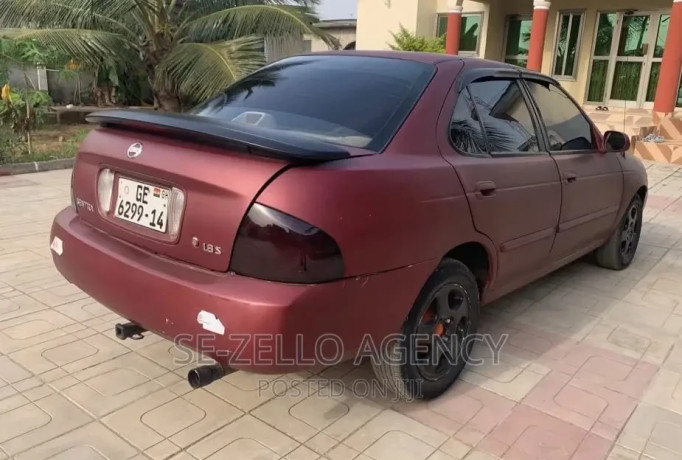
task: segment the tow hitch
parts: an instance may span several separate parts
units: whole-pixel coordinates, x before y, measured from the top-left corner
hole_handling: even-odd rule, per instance
[[[123,340],[130,338],[134,340],[139,340],[145,337],[141,334],[147,330],[135,323],[130,322],[123,324],[119,323],[115,325],[115,334],[118,339]]]

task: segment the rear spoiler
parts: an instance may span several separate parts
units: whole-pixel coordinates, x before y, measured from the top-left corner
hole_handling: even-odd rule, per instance
[[[208,143],[222,147],[236,148],[247,153],[285,160],[308,162],[330,161],[348,158],[352,155],[342,147],[319,140],[282,131],[263,128],[255,128],[246,124],[237,128],[223,124],[211,118],[193,115],[174,114],[141,109],[121,109],[94,112],[86,116],[86,121],[108,127],[130,128],[143,131],[160,132],[167,135],[189,139],[196,142]]]

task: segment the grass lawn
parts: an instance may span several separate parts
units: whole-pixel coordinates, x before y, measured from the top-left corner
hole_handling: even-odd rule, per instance
[[[0,164],[18,163],[68,158],[74,157],[81,142],[94,126],[89,124],[80,124],[78,125],[47,125],[37,130],[32,133],[32,153],[28,155],[26,143],[9,142],[9,137],[0,132]],[[0,126],[0,130],[5,129]]]

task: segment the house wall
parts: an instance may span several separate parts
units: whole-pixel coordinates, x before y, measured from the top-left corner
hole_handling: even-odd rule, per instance
[[[53,100],[57,104],[68,104],[91,100],[92,86],[94,79],[94,74],[82,72],[77,79],[75,76],[68,78],[61,76],[56,72],[51,71],[47,73],[47,80],[49,84],[49,93]],[[77,91],[80,91],[80,99],[78,98]]]
[[[284,58],[306,52],[304,39],[303,41],[302,37],[297,39],[286,39],[276,38],[278,39],[270,38],[265,40],[265,48],[266,62],[269,63],[277,61]]]
[[[576,78],[558,78],[571,95],[581,103],[585,102],[597,22],[599,12],[628,10],[629,9],[650,12],[670,11],[672,4],[672,0],[647,0],[645,6],[642,1],[630,0],[601,0],[597,2],[578,2],[567,0],[554,0],[549,14],[547,33],[543,56],[543,73],[551,74],[554,57],[554,45],[555,47],[559,12],[570,10],[585,11],[585,22],[583,28],[583,34],[580,41],[578,64]],[[651,27],[658,27],[657,23]]]
[[[463,7],[463,13],[478,13],[482,14],[482,18],[481,33],[479,45],[479,57],[488,58],[489,47],[495,48],[495,43],[488,43],[488,35],[485,31],[490,30],[494,30],[500,27],[504,27],[504,15],[498,13],[504,2],[491,1],[487,2],[467,0],[464,0],[462,5]],[[447,14],[448,10],[447,5],[447,0],[438,0],[436,7],[436,14],[433,20],[434,28],[427,36],[435,36],[435,26],[438,14]],[[502,25],[497,24],[497,18],[502,18]]]
[[[349,44],[356,41],[356,30],[349,28],[325,28],[324,30],[337,38],[341,43],[341,49],[345,48]],[[309,36],[305,36],[303,40],[310,40],[310,52],[316,52],[327,51],[331,48],[324,41],[317,37]]]
[[[54,103],[59,104],[75,103],[76,77],[70,78],[54,70],[47,70],[44,68],[21,68],[15,65],[11,65],[9,69],[9,84],[13,89],[18,90],[28,87],[32,89],[47,90]],[[83,73],[80,75],[81,85],[81,90],[86,90],[91,84],[94,78],[90,73]],[[26,79],[29,80],[27,85]]]
[[[584,24],[578,52],[578,65],[575,78],[563,77],[557,77],[570,94],[581,103],[585,101],[598,15],[601,11],[645,10],[637,0],[601,0],[597,2],[566,0],[552,0],[549,16],[543,56],[542,73],[551,74],[553,64],[559,13],[565,11],[585,11]],[[504,47],[506,19],[508,15],[516,15],[533,16],[532,0],[491,0],[493,15],[489,23],[487,37],[487,46],[483,56],[487,59],[500,60],[504,58]],[[653,11],[670,10],[672,0],[649,0],[645,11]]]
[[[29,67],[23,68],[12,64],[9,66],[8,77],[8,82],[12,88],[18,89],[22,89],[26,87],[38,89],[39,88],[45,89],[43,88],[47,85],[41,85],[40,76],[36,67],[30,68]],[[28,86],[26,83],[26,79],[28,79]]]
[[[647,0],[644,6],[640,0],[552,0],[544,49],[542,73],[551,74],[558,21],[560,11],[585,11],[583,28],[578,55],[578,65],[575,78],[560,77],[562,84],[578,102],[583,103],[585,100],[594,42],[598,12],[608,11],[638,10],[647,12],[670,11],[673,0]],[[358,0],[358,49],[389,49],[388,43],[392,41],[391,33],[398,30],[400,24],[419,35],[434,37],[438,13],[447,13],[447,0]],[[483,12],[483,20],[479,50],[479,57],[494,60],[503,60],[506,20],[508,15],[522,15],[533,16],[533,0],[490,0],[482,1],[464,0],[463,5],[464,13]]]
[[[433,33],[433,25],[429,28],[426,19],[429,13],[427,5],[433,5],[430,15],[435,15],[435,2],[431,0],[358,0],[357,37],[357,49],[368,50],[375,50],[390,49],[389,44],[394,42],[391,34],[397,32],[401,25],[413,32],[422,33],[429,30]],[[418,23],[424,30],[418,30]]]
[[[287,57],[310,52],[315,52],[328,51],[329,47],[325,42],[317,37],[306,35],[298,39],[291,39],[287,40],[277,39],[270,39],[266,40],[266,61],[270,63]],[[346,27],[340,28],[326,27],[325,31],[335,36],[341,42],[342,48],[351,43],[356,41],[356,30]]]
[[[421,0],[418,2],[417,15],[417,20],[415,30],[417,34],[432,37],[436,35],[436,19],[433,13],[434,9],[438,9],[439,0]]]
[[[368,50],[388,50],[393,42],[392,33],[397,33],[401,25],[413,33],[424,36],[431,37],[436,35],[437,17],[438,13],[447,13],[447,0],[358,0],[357,49]],[[488,23],[490,3],[481,1],[463,0],[464,12],[484,12],[482,30],[485,31]],[[486,37],[484,33],[481,39],[481,50],[485,49]]]

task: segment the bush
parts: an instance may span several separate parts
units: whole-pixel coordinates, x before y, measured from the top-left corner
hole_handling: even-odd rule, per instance
[[[31,141],[31,133],[42,123],[44,116],[52,102],[50,97],[46,92],[26,89],[20,93],[12,92],[7,84],[2,87],[2,91],[0,101],[0,127],[7,127],[18,136],[27,141],[28,152],[31,153],[32,148]]]
[[[392,50],[399,51],[429,52],[436,53],[445,53],[445,38],[441,37],[430,39],[412,33],[401,25],[398,33],[392,33],[395,43],[396,44],[388,44]]]
[[[64,131],[56,126],[46,126],[34,133],[36,144],[32,153],[28,153],[28,144],[9,129],[0,127],[0,164],[16,163],[71,158],[75,157],[81,143],[90,131],[91,127],[73,127],[62,135],[58,135]]]
[[[0,125],[7,126],[11,128],[14,132],[24,137],[32,130],[41,123],[44,115],[47,111],[52,102],[50,97],[47,92],[27,90],[20,93],[9,91],[4,93],[8,95],[0,100]]]
[[[16,135],[13,131],[4,127],[0,126],[0,164],[22,161],[19,159],[27,153],[27,146],[26,142],[22,140],[20,136]]]

